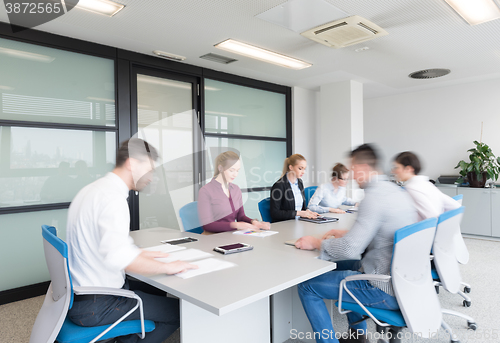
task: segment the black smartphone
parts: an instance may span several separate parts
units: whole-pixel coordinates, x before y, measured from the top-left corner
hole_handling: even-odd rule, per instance
[[[161,241],[161,243],[175,245],[192,242],[198,241],[198,239],[189,237],[185,237],[181,238],[165,240]]]

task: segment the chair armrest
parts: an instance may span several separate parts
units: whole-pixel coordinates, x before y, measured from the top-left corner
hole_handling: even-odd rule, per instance
[[[144,339],[145,335],[144,317],[142,299],[136,294],[132,291],[123,289],[107,287],[92,287],[73,287],[73,291],[75,295],[111,295],[132,298],[137,301],[136,305],[132,308],[124,315],[96,337],[89,343],[97,342],[103,336],[127,317],[131,314],[138,308],[140,312],[141,330],[141,334],[137,335],[142,339]]]
[[[126,297],[131,298],[135,298],[138,296],[134,292],[129,290],[116,288],[106,287],[92,287],[73,287],[75,295],[92,295],[96,294],[103,295],[112,295]]]
[[[343,280],[347,281],[366,280],[379,281],[384,282],[388,282],[391,278],[392,277],[388,275],[368,274],[359,274],[355,275],[348,276]]]
[[[375,317],[352,293],[347,287],[346,283],[350,281],[367,280],[383,282],[388,282],[391,280],[391,276],[387,275],[369,274],[355,274],[357,275],[352,275],[345,278],[340,282],[338,302],[338,310],[340,314],[346,314],[352,311],[342,311],[342,304],[343,290],[345,290],[351,297],[368,315],[375,323],[383,327],[386,326],[390,326],[389,324],[378,321]]]

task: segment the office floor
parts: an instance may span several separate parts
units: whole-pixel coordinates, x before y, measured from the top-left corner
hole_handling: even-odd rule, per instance
[[[466,321],[458,317],[443,315],[446,321],[456,333],[461,343],[472,342],[491,343],[500,341],[500,316],[497,309],[500,304],[500,275],[499,271],[500,255],[500,242],[466,238],[466,243],[470,253],[470,261],[467,265],[461,266],[463,280],[471,284],[472,290],[471,296],[473,305],[469,308],[463,307],[461,297],[457,295],[450,294],[442,289],[439,295],[442,307],[464,313],[475,319],[479,327],[476,332],[468,331]],[[0,335],[2,343],[28,343],[31,329],[44,298],[44,296],[38,297],[0,306]],[[441,329],[437,338],[430,339],[412,338],[403,340],[403,342],[418,342],[449,343],[449,337]],[[334,328],[339,332],[345,332],[347,328],[347,323],[344,316],[337,314],[334,319]],[[175,332],[165,343],[179,343],[179,332]],[[373,323],[369,320],[369,332],[374,333],[375,329]],[[300,341],[290,339],[285,343],[300,343]],[[378,340],[371,339],[372,343]],[[408,331],[402,331],[408,335]]]

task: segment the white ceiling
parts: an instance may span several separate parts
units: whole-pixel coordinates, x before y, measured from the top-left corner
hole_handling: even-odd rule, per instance
[[[442,0],[324,0],[351,15],[359,15],[375,23],[388,31],[390,35],[342,49],[332,49],[313,42],[286,28],[261,20],[255,16],[287,1],[277,0],[116,0],[126,5],[125,9],[112,18],[76,9],[57,19],[37,27],[36,29],[151,55],[153,50],[161,50],[188,57],[185,63],[285,85],[315,89],[324,84],[351,79],[364,82],[365,98],[376,97],[500,77],[500,19],[475,26],[470,26]],[[232,38],[312,63],[313,67],[295,71],[216,49],[212,46],[228,38]],[[407,77],[411,72],[428,68],[446,68],[452,71],[447,77],[431,80],[414,80]],[[227,65],[204,60],[198,57],[210,52],[235,58],[237,62]],[[9,22],[4,6],[0,6],[0,21]],[[357,53],[353,50],[367,45],[369,50]]]

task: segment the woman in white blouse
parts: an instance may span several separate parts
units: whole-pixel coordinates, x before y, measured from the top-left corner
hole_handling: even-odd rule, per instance
[[[404,182],[404,187],[413,199],[418,215],[420,221],[432,217],[437,217],[446,211],[452,210],[460,207],[459,203],[443,193],[429,181],[428,176],[418,175],[421,169],[421,165],[417,156],[414,153],[406,151],[401,153],[395,157],[393,164],[392,172],[398,180]]]
[[[355,202],[351,199],[346,197],[346,188],[347,178],[349,170],[341,163],[337,163],[333,168],[332,177],[331,182],[326,183],[319,186],[313,196],[309,201],[308,208],[312,211],[319,213],[346,213],[338,207],[341,205],[355,206]]]

